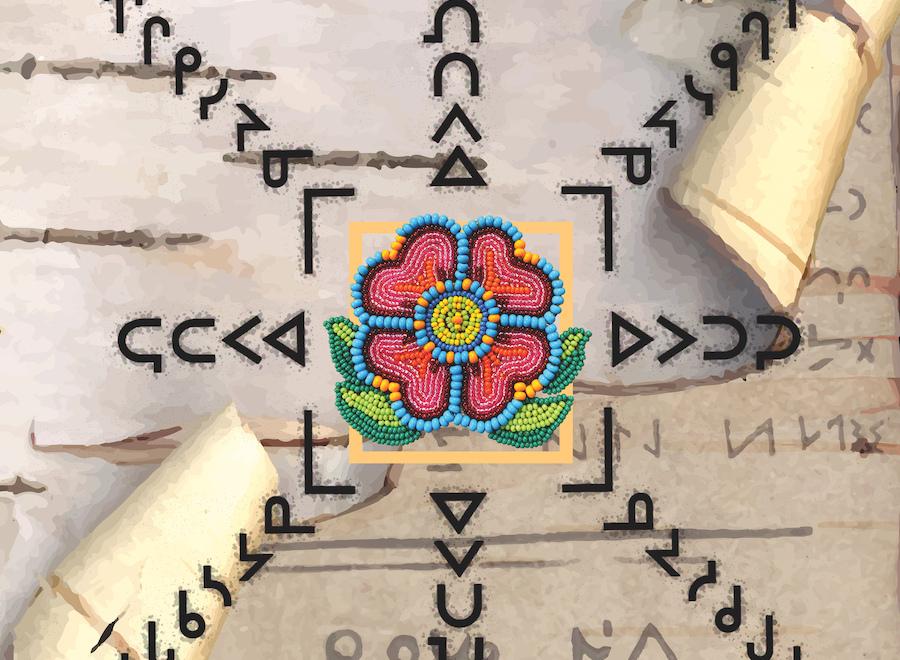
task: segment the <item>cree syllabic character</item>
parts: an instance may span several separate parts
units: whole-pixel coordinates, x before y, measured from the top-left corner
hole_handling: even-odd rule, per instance
[[[351,287],[353,309],[360,325],[340,316],[326,321],[333,362],[346,381],[335,386],[337,407],[346,421],[364,437],[382,444],[408,444],[424,433],[453,424],[484,434],[499,442],[517,447],[535,447],[547,441],[569,412],[574,398],[559,393],[572,382],[584,363],[584,348],[591,333],[578,327],[559,333],[555,324],[566,292],[558,271],[545,259],[526,250],[522,234],[512,223],[493,216],[482,216],[463,227],[445,216],[429,215],[415,217],[397,231],[393,244],[361,265]]]

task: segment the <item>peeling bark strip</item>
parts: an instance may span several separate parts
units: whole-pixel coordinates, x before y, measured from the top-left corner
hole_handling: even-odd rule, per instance
[[[46,491],[46,486],[38,484],[31,483],[25,480],[21,476],[17,476],[13,482],[0,483],[0,492],[8,492],[13,495],[17,495],[25,493],[41,493]]]
[[[317,167],[326,166],[371,167],[381,170],[384,166],[390,169],[399,168],[424,168],[439,169],[444,163],[448,154],[440,154],[433,156],[415,155],[401,156],[395,156],[382,151],[370,153],[356,151],[336,150],[321,154],[316,154],[310,157],[289,157],[287,162]],[[248,151],[238,153],[234,152],[223,155],[223,161],[240,165],[262,165],[262,151]],[[484,170],[487,164],[483,159],[475,157],[470,159],[477,170]]]
[[[102,76],[127,77],[145,80],[175,77],[175,67],[159,64],[119,63],[91,58],[86,58],[67,60],[39,60],[27,53],[21,60],[0,63],[0,73],[17,73],[27,80],[35,75],[46,74],[56,74],[67,80],[78,80],[90,77],[98,78]],[[209,79],[226,78],[239,81],[260,80],[274,80],[277,76],[272,72],[244,69],[225,68],[224,72],[213,66],[192,72],[188,71],[183,72],[184,77]]]
[[[175,233],[166,233],[154,235],[145,230],[78,230],[66,228],[50,228],[46,229],[34,228],[12,228],[0,223],[0,241],[10,240],[31,243],[65,243],[98,246],[133,247],[148,249],[164,246],[169,247],[207,242],[209,238],[201,234]]]

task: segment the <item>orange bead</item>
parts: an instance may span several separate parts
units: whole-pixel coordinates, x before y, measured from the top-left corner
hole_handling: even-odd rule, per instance
[[[486,344],[490,345],[494,343],[494,338],[488,335],[484,335],[481,340]]]
[[[541,391],[543,389],[543,385],[539,382],[540,381],[536,379],[532,381],[531,386],[534,391],[537,392]]]
[[[391,249],[388,254],[388,259],[391,260],[396,260],[398,256],[398,252],[397,249]]]
[[[524,249],[519,248],[514,250],[514,255],[521,258],[522,257],[526,254]]]
[[[383,250],[381,254],[383,259],[388,260],[389,258],[389,250],[385,249],[386,250]]]
[[[390,401],[396,401],[401,400],[402,396],[400,392],[391,392],[389,396]]]
[[[515,392],[514,397],[514,399],[521,401],[524,401],[527,397],[526,393],[524,392]]]
[[[494,294],[490,291],[486,291],[482,296],[483,300],[488,300],[492,299]]]
[[[468,278],[465,278],[462,283],[462,287],[464,290],[468,290],[471,286],[472,282],[472,280]]]
[[[375,388],[379,387],[382,381],[383,380],[381,376],[376,375],[373,380],[372,384]]]
[[[407,239],[403,236],[397,235],[395,239],[396,241],[397,242],[401,244],[405,243]]]
[[[399,392],[400,390],[400,384],[395,382],[391,382],[389,386],[389,391],[393,393]]]
[[[434,342],[429,341],[423,346],[423,350],[429,354],[434,350],[435,346]]]
[[[435,287],[438,292],[441,293],[445,292],[446,288],[443,282],[439,281],[435,282]]]
[[[454,352],[450,351],[446,353],[446,361],[448,364],[452,364],[454,360],[455,356]]]
[[[417,304],[427,308],[428,306],[428,301],[421,297],[417,300]]]
[[[474,351],[469,351],[468,355],[468,359],[470,363],[476,363],[478,360],[478,356],[476,352]]]
[[[532,398],[535,396],[535,392],[533,388],[529,385],[530,386],[526,386],[526,388],[525,392],[528,398]]]
[[[519,392],[524,392],[526,389],[526,384],[523,382],[518,382],[514,384],[514,391]]]
[[[492,314],[488,316],[488,321],[493,322],[495,323],[500,321],[501,316],[498,314]]]
[[[524,248],[526,244],[524,240],[520,239],[514,242],[514,248]]]
[[[386,380],[388,379],[383,379],[380,384],[379,389],[383,392],[387,392],[389,389],[390,381]]]
[[[424,329],[426,325],[426,322],[421,320],[415,320],[413,326],[414,324],[414,329],[421,330],[419,329]]]

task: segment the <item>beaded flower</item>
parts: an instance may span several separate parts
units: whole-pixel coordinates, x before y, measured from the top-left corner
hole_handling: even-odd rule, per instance
[[[518,447],[536,447],[546,442],[571,409],[573,398],[561,393],[574,379],[584,363],[584,349],[591,332],[575,327],[559,334],[556,323],[566,291],[558,271],[543,257],[526,251],[522,233],[509,222],[493,216],[482,216],[463,227],[445,216],[431,215],[417,216],[399,229],[392,245],[360,266],[351,286],[352,306],[359,324],[341,316],[326,320],[332,359],[337,370],[347,381],[336,385],[336,404],[344,419],[364,437],[381,444],[408,444],[424,434],[452,424],[485,434],[497,442]]]

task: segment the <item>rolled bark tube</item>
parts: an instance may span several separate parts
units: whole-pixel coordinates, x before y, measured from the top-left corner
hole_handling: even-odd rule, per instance
[[[896,0],[835,0],[836,8],[851,25],[863,27],[867,37],[866,48],[873,55],[881,50],[891,33],[900,13],[900,3]]]
[[[265,502],[277,487],[277,473],[262,446],[242,422],[232,406],[209,421],[179,447],[113,513],[92,531],[47,579],[16,628],[14,646],[16,659],[93,658],[119,660],[123,652],[132,660],[148,659],[148,623],[153,621],[157,639],[157,658],[163,660],[170,647],[178,660],[196,660],[207,658],[227,612],[221,592],[203,587],[203,565],[209,565],[211,578],[223,584],[232,598],[237,592],[240,577],[249,564],[239,562],[238,535],[246,532],[250,549],[256,546],[262,531]],[[179,631],[179,590],[186,591],[187,612],[201,614],[206,625],[203,634],[193,639]],[[95,652],[91,651],[114,621],[111,631]],[[188,630],[195,633],[198,626],[189,624]]]
[[[843,160],[860,106],[883,61],[881,49],[872,47],[883,42],[882,34],[870,34],[862,49],[852,28],[833,16],[809,11],[795,29],[780,28],[772,44],[773,61],[742,67],[738,92],[719,98],[715,112],[668,190],[674,202],[687,211],[686,215],[708,230],[711,240],[754,280],[773,307],[782,308],[793,305],[812,250],[817,229],[844,164]],[[900,0],[880,3],[874,26],[890,32],[900,6]],[[748,57],[756,62],[759,53],[751,52]]]

